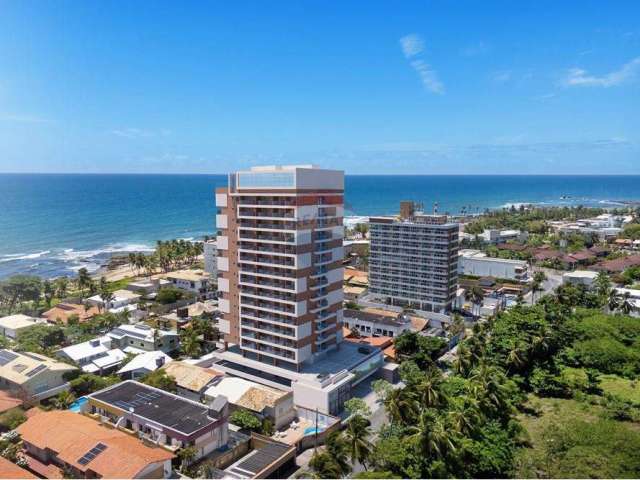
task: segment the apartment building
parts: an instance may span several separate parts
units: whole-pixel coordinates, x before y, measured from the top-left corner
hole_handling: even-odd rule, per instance
[[[320,169],[310,165],[258,167],[230,174],[228,187],[216,190],[217,218],[217,260],[220,320],[219,325],[227,343],[231,343],[248,359],[299,372],[305,363],[313,362],[325,352],[334,349],[341,341],[343,258],[343,207],[344,175],[342,171]]]
[[[400,216],[369,217],[370,228],[369,293],[393,305],[409,306],[423,311],[443,313],[450,311],[456,293],[458,272],[458,243],[459,225],[449,221],[447,215],[426,215],[418,210],[418,205],[412,202],[400,202]]]
[[[484,276],[489,276],[497,278],[515,280],[525,282],[529,277],[528,262],[519,260],[488,257],[485,253],[478,250],[468,249],[464,249],[459,251],[459,260],[458,273],[463,275]]]

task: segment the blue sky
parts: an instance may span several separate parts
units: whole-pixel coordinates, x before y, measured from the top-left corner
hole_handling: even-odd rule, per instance
[[[183,1],[1,1],[0,11],[0,172],[78,172],[221,173],[255,164],[310,163],[345,169],[347,173],[468,174],[519,173],[640,174],[640,1],[386,1],[195,2]]]

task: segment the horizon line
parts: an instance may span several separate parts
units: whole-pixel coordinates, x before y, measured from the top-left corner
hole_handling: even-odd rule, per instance
[[[365,174],[345,172],[345,176],[360,176],[364,177],[381,176],[396,176],[400,177],[423,176],[435,177],[440,176],[459,177],[482,176],[506,176],[515,177],[538,176],[552,177],[557,176],[586,177],[596,177],[640,176],[640,172],[634,173],[470,173],[466,174],[462,173],[369,173]],[[226,176],[234,172],[220,173],[212,173],[190,172],[181,173],[171,172],[164,173],[156,172],[148,172],[143,173],[139,172],[0,172],[0,175],[76,175],[93,176],[114,175],[123,176],[127,175],[134,176]]]

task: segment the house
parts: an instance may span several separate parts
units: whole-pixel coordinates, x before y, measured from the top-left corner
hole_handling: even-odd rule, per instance
[[[113,292],[113,299],[106,302],[106,304],[100,295],[95,295],[87,299],[87,304],[97,307],[102,311],[107,310],[113,312],[122,311],[125,307],[129,307],[127,310],[133,309],[129,306],[135,305],[141,299],[142,295],[133,292],[129,290],[121,289]]]
[[[524,231],[516,230],[507,230],[489,229],[485,229],[482,234],[478,235],[485,242],[494,244],[505,243],[508,241],[513,241],[526,242],[528,238],[528,232]]]
[[[77,317],[80,323],[87,321],[100,312],[98,308],[94,306],[69,303],[60,303],[42,314],[42,317],[46,318],[49,323],[61,323],[66,325],[68,322],[70,317]]]
[[[293,398],[293,393],[269,387],[238,377],[223,376],[216,379],[213,385],[208,388],[204,395],[205,399],[209,400],[222,395],[228,399],[232,409],[244,408],[257,414],[261,417],[270,419],[276,429],[280,429],[287,425],[296,417],[296,413]]]
[[[621,273],[628,268],[632,266],[636,266],[640,265],[640,255],[631,255],[611,260],[602,261],[593,266],[592,268],[599,271],[602,270],[608,273]]]
[[[575,270],[575,271],[564,273],[562,277],[564,285],[565,284],[582,285],[588,288],[590,288],[594,282],[598,275],[598,272],[582,270]]]
[[[212,292],[208,291],[211,281],[209,274],[200,270],[185,270],[183,271],[173,272],[166,275],[166,280],[167,280],[176,287],[196,294],[200,298],[207,298]]]
[[[83,406],[83,411],[114,428],[133,434],[146,441],[164,448],[172,452],[187,446],[193,446],[196,450],[195,461],[217,449],[226,447],[228,443],[228,400],[221,396],[214,399],[207,405],[131,380],[127,380],[87,396],[87,401]],[[114,475],[119,478],[125,475]]]
[[[72,478],[170,478],[172,472],[171,461],[174,457],[173,453],[162,448],[145,445],[142,441],[117,429],[107,427],[86,416],[65,410],[53,410],[49,411],[39,411],[16,429],[21,437],[27,457],[32,459],[33,463],[56,466],[74,473]]]
[[[520,260],[515,260],[489,257],[484,253],[478,250],[467,249],[459,250],[458,267],[458,273],[462,275],[483,276],[489,276],[520,281],[526,281],[529,275],[527,262]]]
[[[142,323],[132,325],[128,324],[123,324],[107,333],[111,339],[113,348],[119,348],[128,353],[141,353],[145,351],[151,351],[160,350],[166,353],[176,350],[179,346],[179,335],[174,331],[167,331],[156,329]]]
[[[0,353],[0,389],[5,390],[24,400],[39,400],[51,397],[68,388],[68,384],[63,375],[78,369],[73,366],[39,354],[24,352],[16,352],[4,349]]]
[[[21,314],[11,315],[0,318],[0,335],[13,339],[16,339],[20,332],[36,325],[46,325],[47,321],[44,319],[40,319]]]
[[[141,378],[168,363],[173,359],[161,351],[151,351],[138,354],[125,365],[116,372],[122,379],[131,379],[135,380]]]
[[[186,398],[189,398],[196,401],[200,401],[204,396],[206,390],[215,380],[224,376],[224,373],[209,368],[205,368],[195,365],[178,361],[173,361],[165,365],[164,370],[169,376],[175,380],[178,388],[177,393]]]
[[[69,360],[80,366],[85,373],[95,373],[102,375],[115,370],[126,357],[125,351],[118,348],[111,348],[111,337],[107,335],[97,338],[61,349],[57,352],[57,356],[63,360]]]
[[[162,315],[157,318],[158,326],[164,329],[178,330],[188,325],[192,318],[207,315],[213,316],[217,310],[215,301],[211,300],[207,300],[203,302],[196,302],[187,306],[177,308],[174,312]]]
[[[126,287],[127,290],[148,298],[154,297],[156,292],[161,288],[166,285],[170,285],[170,282],[164,279],[152,279],[148,280],[142,280],[136,281],[129,283]]]
[[[0,457],[0,479],[37,479],[37,477],[29,471],[21,467],[1,456]]]

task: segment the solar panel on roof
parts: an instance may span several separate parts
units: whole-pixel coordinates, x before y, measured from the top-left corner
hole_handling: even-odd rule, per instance
[[[99,442],[98,444],[82,456],[77,462],[82,465],[86,465],[101,453],[108,448],[107,446]]]
[[[0,366],[3,366],[15,359],[19,356],[10,351],[6,350],[0,350]]]
[[[42,364],[37,366],[36,367],[25,374],[27,377],[31,377],[44,370],[48,368],[47,365]]]

